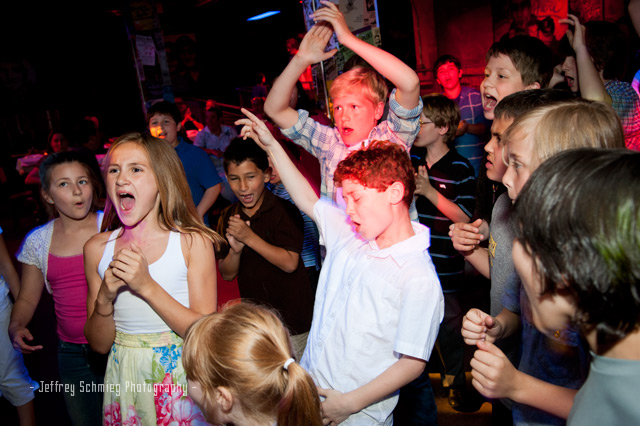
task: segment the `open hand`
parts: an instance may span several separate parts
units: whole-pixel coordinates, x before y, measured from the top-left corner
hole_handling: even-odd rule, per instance
[[[328,22],[333,27],[333,31],[335,32],[339,42],[344,43],[344,37],[354,36],[349,29],[344,16],[342,12],[340,12],[338,5],[330,1],[324,0],[320,0],[320,2],[324,7],[319,8],[310,16],[315,20]]]
[[[567,29],[566,34],[571,45],[575,52],[580,48],[585,46],[585,28],[580,22],[577,16],[570,14],[568,14],[566,19],[560,19],[557,21],[561,24],[566,24],[570,26],[573,26],[573,30],[570,28]]]
[[[310,65],[324,61],[332,57],[337,53],[337,49],[333,49],[325,53],[325,49],[333,33],[332,29],[328,24],[320,23],[313,26],[305,35],[300,44],[298,52],[296,54],[304,63]]]

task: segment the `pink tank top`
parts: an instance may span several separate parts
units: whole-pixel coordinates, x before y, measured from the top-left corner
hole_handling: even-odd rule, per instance
[[[82,254],[68,257],[59,257],[49,253],[48,262],[47,280],[50,282],[57,321],[57,332],[60,339],[66,342],[82,344],[87,343],[84,333],[84,328],[87,318],[86,306],[88,286],[85,278],[83,256]]]

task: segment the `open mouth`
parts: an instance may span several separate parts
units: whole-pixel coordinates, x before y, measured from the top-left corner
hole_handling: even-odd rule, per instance
[[[122,192],[118,194],[120,203],[120,207],[122,211],[127,212],[131,211],[134,208],[135,204],[135,198],[134,196],[130,194],[125,192]]]
[[[567,75],[565,75],[565,79],[569,87],[573,87],[575,82],[575,80],[574,78]]]
[[[252,193],[247,195],[241,195],[240,198],[241,199],[243,204],[248,205],[246,204],[251,204],[254,198]]]
[[[485,110],[492,110],[497,104],[498,103],[497,98],[488,94],[485,94],[483,100],[483,106]]]
[[[346,136],[351,134],[353,131],[353,129],[348,127],[343,127],[342,130],[342,134]]]

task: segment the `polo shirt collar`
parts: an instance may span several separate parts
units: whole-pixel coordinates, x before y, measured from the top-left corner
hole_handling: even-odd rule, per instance
[[[366,253],[370,256],[378,258],[385,258],[390,257],[401,267],[407,262],[415,257],[417,253],[421,253],[429,248],[430,242],[430,233],[428,228],[416,222],[411,222],[415,234],[409,238],[384,249],[379,249],[375,241],[368,241],[370,250]]]

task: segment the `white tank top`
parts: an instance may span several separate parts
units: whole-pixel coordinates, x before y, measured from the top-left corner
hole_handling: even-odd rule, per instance
[[[114,317],[116,330],[130,334],[157,333],[171,331],[169,327],[144,299],[131,290],[128,286],[123,286],[116,298],[114,305]],[[158,260],[149,265],[150,276],[171,296],[185,307],[189,307],[189,297],[187,277],[187,268],[181,248],[181,234],[177,232],[170,232],[168,243],[164,253]],[[102,279],[105,272],[113,258],[116,239],[121,229],[112,232],[107,243],[101,260],[97,268]]]

